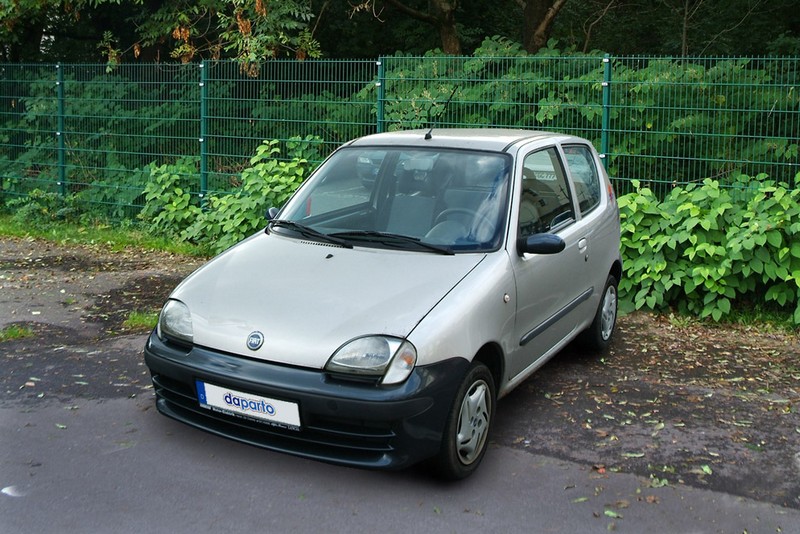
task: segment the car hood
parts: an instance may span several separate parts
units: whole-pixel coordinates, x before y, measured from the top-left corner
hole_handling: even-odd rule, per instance
[[[178,286],[171,296],[185,303],[191,311],[195,344],[234,354],[288,364],[321,369],[336,350],[349,340],[366,335],[381,334],[405,338],[430,310],[460,281],[485,258],[485,254],[448,255],[358,247],[348,249],[271,234],[262,233],[248,239],[206,264]],[[264,335],[264,344],[255,351],[247,347],[248,336],[256,330]]]

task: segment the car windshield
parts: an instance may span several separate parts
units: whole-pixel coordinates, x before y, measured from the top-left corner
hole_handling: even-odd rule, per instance
[[[487,251],[499,248],[506,221],[511,161],[509,156],[492,152],[394,147],[347,147],[336,152],[319,168],[279,215],[281,221],[291,221],[295,225],[276,223],[271,226],[280,233],[308,237],[311,233],[298,231],[298,225],[357,246],[363,246],[449,253]]]

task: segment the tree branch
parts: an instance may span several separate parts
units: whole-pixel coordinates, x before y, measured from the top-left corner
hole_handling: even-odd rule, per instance
[[[320,9],[320,11],[314,26],[311,32],[312,37],[316,31],[324,13],[330,2],[330,0],[326,0]]]
[[[389,4],[393,6],[402,12],[411,17],[420,21],[435,25],[438,23],[438,19],[432,15],[412,8],[397,0],[384,0]]]
[[[719,38],[725,34],[733,31],[742,25],[745,21],[761,4],[764,0],[756,0],[755,4],[747,11],[739,22],[730,28],[724,29],[710,39],[699,55],[703,55],[710,46]]]
[[[595,20],[589,24],[588,28],[584,27],[585,40],[584,41],[583,52],[586,53],[588,48],[591,35],[594,26],[598,23],[605,17],[612,7],[616,7],[617,0],[610,0],[606,6]]]

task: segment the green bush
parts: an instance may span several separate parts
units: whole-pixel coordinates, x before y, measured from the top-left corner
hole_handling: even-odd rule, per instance
[[[201,212],[199,194],[192,192],[192,186],[196,187],[199,182],[198,162],[196,158],[179,159],[175,164],[166,164],[159,166],[152,166],[150,172],[150,178],[144,189],[146,205],[138,216],[145,224],[151,233],[158,236],[179,237],[195,220]]]
[[[318,154],[319,138],[291,139],[284,144],[289,157],[282,157],[281,143],[277,140],[264,141],[250,160],[250,166],[241,172],[241,186],[232,193],[209,194],[203,201],[198,193],[191,190],[199,182],[197,160],[183,159],[172,165],[162,165],[151,169],[150,179],[145,188],[146,205],[138,217],[144,221],[151,233],[197,244],[212,253],[217,253],[233,245],[265,225],[265,215],[268,208],[282,206],[307,175],[309,164],[304,156]]]
[[[32,227],[39,230],[46,229],[51,225],[66,222],[74,222],[77,216],[77,211],[74,206],[74,198],[70,196],[64,197],[57,193],[43,191],[39,189],[33,189],[27,196],[8,201],[7,206],[13,213],[12,220],[16,223]]]
[[[304,179],[308,169],[308,161],[303,158],[294,157],[288,161],[281,160],[281,151],[278,140],[270,140],[260,145],[250,162],[252,166],[242,171],[242,186],[231,194],[212,195],[208,197],[206,209],[192,214],[193,222],[182,232],[181,237],[185,240],[202,245],[212,252],[216,253],[228,248],[264,226],[266,213],[269,208],[282,206]],[[298,141],[292,146],[300,153],[307,148],[307,143]]]
[[[620,287],[624,308],[662,310],[672,306],[682,312],[719,320],[731,312],[732,303],[773,303],[789,310],[794,306],[793,321],[800,325],[800,190],[790,189],[787,184],[770,181],[764,174],[753,178],[741,175],[731,189],[721,187],[718,181],[706,179],[703,183],[674,188],[662,201],[650,189],[637,181],[633,182],[634,191],[619,198],[622,233],[622,252],[625,271]]]
[[[137,214],[145,207],[144,191],[152,172],[153,163],[144,167],[130,170],[121,170],[107,169],[104,178],[90,182],[82,189],[74,193],[76,204],[81,213],[90,214],[97,218],[118,221],[135,221]]]

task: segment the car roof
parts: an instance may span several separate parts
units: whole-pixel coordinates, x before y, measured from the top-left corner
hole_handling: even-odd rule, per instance
[[[423,148],[427,147],[473,149],[496,151],[506,151],[513,145],[523,142],[528,142],[548,139],[553,141],[578,140],[572,136],[552,132],[517,129],[484,128],[435,128],[400,131],[374,134],[359,138],[351,142],[348,146],[362,146],[399,145]]]

